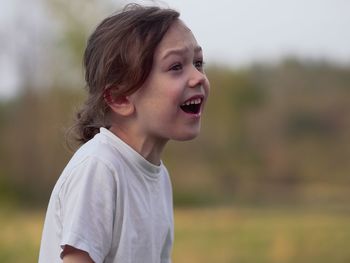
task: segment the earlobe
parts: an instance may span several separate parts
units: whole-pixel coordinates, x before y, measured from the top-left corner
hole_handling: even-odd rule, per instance
[[[117,95],[112,93],[114,93],[112,88],[107,88],[104,93],[104,99],[105,101],[112,111],[116,113],[121,116],[129,116],[134,113],[135,108],[133,104],[129,99],[129,97],[124,95],[120,96],[115,96]]]

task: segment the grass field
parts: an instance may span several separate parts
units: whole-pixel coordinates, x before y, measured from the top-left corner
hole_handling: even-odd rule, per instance
[[[175,243],[173,258],[173,262],[178,263],[208,262],[225,263],[286,263],[290,262],[307,263],[345,263],[350,262],[350,213],[338,210],[333,210],[282,208],[262,208],[227,207],[219,208],[175,209],[176,230]],[[0,208],[0,215],[1,234],[0,243],[0,262],[13,263],[33,263],[37,261],[44,211],[27,211],[5,208]]]

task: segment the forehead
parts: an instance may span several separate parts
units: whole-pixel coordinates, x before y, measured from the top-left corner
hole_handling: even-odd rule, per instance
[[[195,52],[199,50],[200,48],[191,30],[180,20],[174,22],[166,33],[156,49],[155,55],[159,57],[163,57],[167,55],[171,50],[179,50]]]

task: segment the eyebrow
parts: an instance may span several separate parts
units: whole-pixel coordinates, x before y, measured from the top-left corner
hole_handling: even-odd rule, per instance
[[[178,48],[170,49],[165,52],[164,53],[164,54],[161,59],[163,60],[170,56],[171,55],[181,55],[185,53],[190,49],[186,47],[182,47],[184,48]],[[194,48],[194,52],[197,53],[202,51],[202,47],[201,46],[197,46]]]

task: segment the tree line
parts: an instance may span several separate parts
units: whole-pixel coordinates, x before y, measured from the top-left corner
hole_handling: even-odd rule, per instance
[[[170,143],[165,152],[164,160],[170,171],[174,188],[175,203],[179,205],[194,204],[192,205],[234,202],[271,202],[280,201],[310,203],[345,203],[349,201],[348,193],[350,185],[350,165],[348,161],[350,154],[350,67],[333,65],[322,61],[306,61],[288,58],[275,65],[258,64],[242,69],[229,69],[218,66],[206,68],[211,84],[211,93],[202,122],[202,133],[195,141],[183,143]],[[13,100],[0,102],[0,199],[34,203],[45,206],[54,184],[73,152],[67,145],[66,131],[71,126],[74,113],[85,98],[84,89],[55,83],[44,89],[26,88]]]

